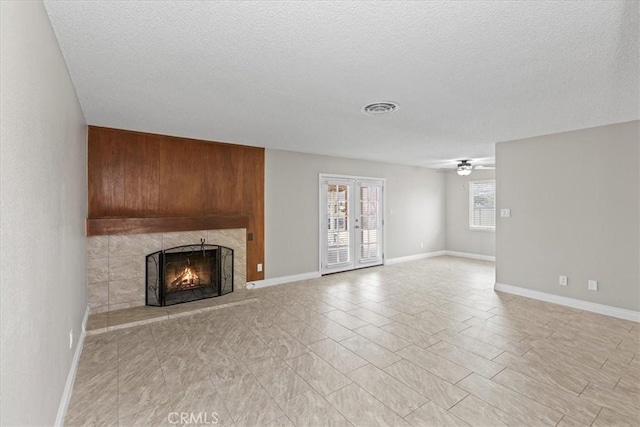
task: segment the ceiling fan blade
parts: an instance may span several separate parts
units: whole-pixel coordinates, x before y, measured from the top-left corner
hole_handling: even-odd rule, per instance
[[[479,166],[474,166],[474,169],[478,169],[478,170],[482,169],[489,170],[495,170],[495,166],[489,166],[477,165]]]

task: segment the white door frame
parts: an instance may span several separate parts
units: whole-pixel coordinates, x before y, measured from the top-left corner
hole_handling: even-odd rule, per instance
[[[385,265],[386,243],[386,225],[385,220],[386,216],[385,212],[386,208],[386,178],[378,177],[333,174],[325,173],[319,173],[318,188],[319,209],[317,211],[319,216],[318,220],[319,252],[318,264],[319,268],[318,271],[322,274],[323,270],[322,266],[324,253],[323,252],[323,240],[326,234],[325,232],[326,224],[324,224],[322,211],[323,207],[323,180],[330,179],[339,179],[355,181],[382,181],[382,206],[381,210],[382,230],[382,265]],[[353,269],[366,268],[366,265],[358,267],[355,261]],[[346,271],[348,270],[337,270],[334,272]]]

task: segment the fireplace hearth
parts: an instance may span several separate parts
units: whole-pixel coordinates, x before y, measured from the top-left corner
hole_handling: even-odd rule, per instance
[[[146,306],[166,306],[203,299],[217,297],[232,292],[234,287],[233,278],[233,249],[222,246],[205,244],[203,239],[200,244],[179,246],[152,253],[146,256]]]

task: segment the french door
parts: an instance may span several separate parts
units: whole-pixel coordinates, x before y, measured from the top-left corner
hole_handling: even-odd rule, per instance
[[[352,177],[345,177],[320,175],[320,209],[321,273],[326,274],[359,268],[383,264],[383,200],[384,180]]]

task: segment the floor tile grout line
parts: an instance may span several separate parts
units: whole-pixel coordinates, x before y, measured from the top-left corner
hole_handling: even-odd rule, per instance
[[[294,369],[294,368],[287,364],[287,366],[291,369],[308,385],[310,390],[312,390],[320,395],[324,397],[326,395],[324,395],[318,390],[308,381]],[[341,389],[353,383],[353,381],[345,374],[339,373],[347,379],[347,380],[351,382],[340,388]],[[317,357],[324,361],[321,357],[312,351],[310,349],[310,353],[312,353]],[[326,363],[338,372],[340,372],[330,364],[329,363],[325,361],[325,363]],[[296,356],[297,357],[304,356],[304,354],[300,354],[302,355]],[[294,358],[289,359],[290,360]],[[334,392],[329,393],[330,394]],[[309,353],[304,353],[307,354]]]
[[[601,406],[600,409],[597,414],[593,421],[592,421],[590,425],[593,425],[602,411],[603,411],[604,407],[605,406]]]
[[[395,411],[389,407],[383,402],[374,396],[365,389],[355,382],[352,382],[352,383],[346,386],[341,388],[341,390],[349,386],[354,385],[364,392],[368,394],[371,398],[383,405],[386,409],[397,415],[398,417],[403,418],[402,416]],[[346,414],[343,413],[329,401],[328,401],[330,405],[331,405],[339,412],[349,421],[346,415]],[[335,391],[337,392],[340,391],[340,390]]]
[[[360,389],[366,393],[370,396],[375,400],[379,402],[385,407],[389,410],[396,414],[399,418],[405,418],[390,407],[383,401],[379,399],[371,393],[358,383],[352,380],[352,384],[354,384]],[[400,382],[403,384],[402,382],[388,373],[382,369],[370,363],[368,364],[356,369],[360,369],[367,366],[371,366],[383,372],[395,380]],[[428,400],[424,404],[428,403],[431,400],[417,391],[405,384],[409,388],[423,397]]]
[[[488,360],[492,361],[496,361],[494,360],[499,357],[503,354],[508,352],[507,350],[503,350],[503,351],[491,359]],[[493,362],[496,363],[498,362]]]
[[[226,338],[222,338],[223,342],[227,345],[237,358],[237,363],[245,368],[249,373],[249,374],[253,376],[255,380],[262,389],[269,397],[272,400],[277,404],[278,404],[264,387],[256,375],[249,368],[246,363],[233,347],[227,340]],[[236,419],[231,412],[227,410],[234,423],[238,423],[240,419]],[[226,403],[224,397],[222,397],[223,403],[226,407]],[[236,317],[235,314],[231,316]],[[245,326],[241,324],[242,327],[246,327]],[[236,318],[236,320],[241,320],[239,319]]]
[[[556,424],[557,425],[566,414],[556,409],[552,408],[525,395],[519,392],[501,384],[496,383],[527,399],[536,402],[536,403],[562,415]],[[488,405],[502,412],[515,418],[520,419],[525,424],[526,420],[520,418],[517,414],[513,414],[506,411],[498,407],[479,396],[473,393],[463,389],[466,392],[470,395],[474,396],[476,398],[481,400]]]
[[[512,388],[507,385],[500,383],[494,381],[494,383],[498,384],[524,397],[537,403],[550,409],[560,413],[564,416],[569,416],[558,409],[553,408],[544,403],[537,400],[524,394],[519,391]],[[512,369],[508,367],[506,367],[493,377],[498,376],[500,372],[501,372],[507,369]],[[512,370],[524,376],[530,377],[518,371]],[[579,396],[576,396],[571,393],[568,393],[573,397],[579,398]],[[493,382],[493,378],[488,380]],[[538,381],[534,378],[531,379]],[[600,404],[595,406],[601,406]],[[557,421],[560,422],[561,420]],[[584,402],[587,403],[589,402]]]
[[[454,385],[459,388],[461,388],[457,385],[460,383],[470,376],[477,373],[473,372],[472,370],[470,373],[466,375],[462,378],[454,383],[452,384]]]
[[[466,399],[470,396],[472,396],[472,394],[467,392],[465,391],[467,390],[463,390],[463,391],[468,394],[450,407],[450,408],[444,410],[449,411],[450,411],[455,407],[460,404]]]
[[[487,378],[492,381],[493,381],[493,377],[494,378],[507,369],[509,368],[507,366],[503,366],[503,367],[500,371],[495,374],[490,378]]]
[[[510,366],[506,365],[504,369],[509,369],[515,372],[532,380],[536,381],[541,382],[546,385],[552,387],[558,387],[559,389],[564,391],[575,397],[579,397],[581,393],[577,394],[565,388],[549,383],[545,382],[531,376],[530,375]],[[589,384],[588,382],[587,385]],[[509,388],[511,387],[506,387]]]

